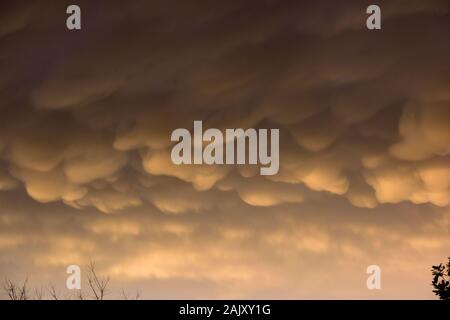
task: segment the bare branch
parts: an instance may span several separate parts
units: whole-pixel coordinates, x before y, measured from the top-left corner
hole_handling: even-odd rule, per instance
[[[122,290],[122,300],[130,300],[129,296],[124,290],[123,288]],[[138,289],[135,293],[134,300],[139,300],[141,296],[141,293]]]
[[[58,295],[55,288],[53,284],[50,284],[48,288],[48,291],[50,295],[53,300],[59,300]]]
[[[78,300],[85,300],[85,298],[83,294],[82,290],[77,290],[77,291],[74,296],[75,299]]]
[[[43,299],[45,295],[43,288],[42,287],[40,288],[35,288],[33,291],[34,295],[34,299],[37,300],[43,300]]]
[[[91,261],[88,267],[88,272],[87,276],[90,289],[91,289],[93,296],[95,300],[103,300],[106,293],[108,284],[109,284],[110,278],[108,277],[102,277],[98,276],[95,268],[95,264]]]
[[[136,291],[135,300],[139,300],[141,296],[141,292],[138,290]]]
[[[129,300],[128,296],[122,287],[122,300]]]
[[[4,280],[3,289],[4,291],[7,295],[10,300],[27,300],[29,299],[29,295],[27,286],[28,282],[28,278],[26,278],[21,286],[15,283],[9,279]]]

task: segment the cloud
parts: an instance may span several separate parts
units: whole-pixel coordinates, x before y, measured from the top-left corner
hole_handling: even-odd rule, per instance
[[[64,172],[70,182],[80,184],[87,183],[95,180],[109,177],[113,175],[118,171],[126,164],[127,160],[126,154],[118,152],[112,148],[111,144],[100,140],[94,141],[96,140],[85,141],[80,147],[79,155],[77,155],[72,158],[68,159],[64,165]]]
[[[448,42],[448,1],[381,1],[383,20],[381,32],[368,32],[364,2],[282,1],[225,1],[214,4],[201,0],[192,5],[181,2],[167,4],[137,0],[126,6],[117,1],[79,2],[83,12],[83,29],[77,33],[64,29],[65,4],[46,1],[38,3],[5,1],[0,12],[0,256],[0,274],[28,274],[47,282],[70,263],[84,264],[94,257],[102,270],[127,283],[144,284],[152,297],[255,298],[380,298],[361,289],[367,264],[380,263],[386,277],[383,298],[401,297],[430,298],[416,289],[428,291],[429,274],[423,267],[439,262],[448,252],[450,112]],[[261,177],[256,166],[173,165],[170,158],[170,133],[177,128],[191,129],[194,120],[202,120],[205,128],[280,128],[280,169],[278,175]],[[180,291],[193,293],[185,297]]]
[[[81,198],[86,193],[86,189],[70,183],[66,179],[61,169],[56,169],[52,171],[43,173],[41,172],[18,168],[14,168],[13,173],[16,177],[24,182],[27,192],[32,198],[41,202],[49,202],[62,199],[71,200],[75,200]]]
[[[112,213],[123,210],[127,208],[138,206],[142,204],[141,198],[135,195],[127,193],[117,191],[113,189],[107,188],[102,189],[98,190],[92,190],[87,194],[83,197],[72,199],[65,199],[67,203],[76,207],[81,207],[92,206],[96,208],[100,211],[104,213]]]
[[[410,201],[414,203],[430,203],[444,207],[450,203],[450,195],[449,182],[450,172],[448,168],[448,159],[425,163],[418,166],[401,166],[378,170],[368,176],[367,181],[374,189],[379,202],[384,203],[396,203],[402,201]]]
[[[73,209],[61,213],[62,206],[36,206],[26,199],[8,204],[8,214],[2,212],[0,249],[5,253],[15,249],[16,255],[3,254],[0,259],[1,274],[15,274],[10,270],[16,266],[17,277],[27,272],[31,286],[53,282],[64,292],[64,278],[58,278],[69,264],[86,265],[90,259],[95,259],[100,273],[111,276],[111,289],[109,297],[115,297],[116,288],[125,285],[128,289],[136,280],[145,298],[153,297],[156,283],[162,288],[157,292],[164,297],[178,296],[178,290],[187,290],[191,296],[225,298],[236,296],[244,298],[272,295],[287,297],[331,297],[341,294],[346,287],[345,297],[370,297],[370,292],[360,286],[365,283],[365,267],[375,261],[382,267],[389,297],[413,297],[422,294],[416,289],[405,295],[403,284],[409,283],[411,279],[396,278],[396,282],[389,278],[396,273],[413,269],[418,280],[416,284],[429,298],[428,269],[415,261],[426,260],[426,265],[443,256],[448,250],[448,233],[443,221],[448,218],[448,210],[430,211],[428,207],[405,204],[372,209],[358,209],[338,198],[332,203],[333,211],[323,202],[297,204],[280,209],[276,206],[254,208],[241,206],[238,199],[223,201],[236,207],[232,208],[222,204],[210,214],[163,215],[149,208],[131,208],[126,215],[98,215]],[[316,293],[314,288],[329,286],[330,277],[345,278],[324,292]],[[201,282],[200,291],[189,291],[190,282]],[[177,283],[177,290],[169,290],[173,281]],[[39,220],[33,218],[38,213]],[[411,263],[405,264],[405,258]],[[5,195],[0,195],[2,201]]]
[[[388,43],[377,36],[369,37],[358,27],[365,16],[360,14],[361,5],[331,5],[299,3],[287,5],[264,4],[250,21],[237,14],[235,27],[222,24],[222,16],[245,10],[248,5],[234,3],[224,4],[208,15],[202,5],[199,10],[205,13],[204,20],[197,22],[186,20],[182,10],[171,12],[179,20],[179,36],[171,33],[172,27],[162,18],[168,12],[161,7],[145,17],[137,7],[151,6],[142,2],[118,15],[114,12],[95,23],[87,17],[85,23],[92,25],[90,31],[71,39],[58,32],[53,35],[70,54],[64,56],[57,50],[45,50],[26,62],[29,70],[43,69],[32,79],[22,69],[6,73],[5,88],[19,82],[28,83],[22,89],[25,100],[15,95],[5,95],[5,126],[0,133],[3,152],[2,159],[17,171],[29,194],[39,201],[66,201],[69,205],[102,207],[102,211],[117,211],[133,206],[141,205],[144,197],[138,180],[127,179],[132,190],[110,192],[118,198],[113,208],[106,208],[106,203],[95,189],[92,184],[111,184],[110,179],[135,171],[157,177],[173,177],[188,183],[201,192],[213,189],[232,172],[241,172],[240,179],[254,181],[236,183],[232,186],[256,183],[255,176],[242,168],[229,166],[173,166],[169,160],[170,132],[179,127],[191,128],[193,120],[202,119],[207,127],[279,127],[283,136],[280,175],[270,180],[305,186],[315,192],[326,192],[347,197],[355,206],[374,207],[380,202],[405,200],[445,204],[445,191],[419,192],[404,190],[398,195],[385,196],[381,190],[397,177],[393,163],[397,160],[409,162],[435,160],[448,154],[449,136],[448,97],[445,85],[449,80],[442,71],[448,49],[436,33],[430,35],[428,31],[445,27],[443,2],[433,1],[426,4],[415,2],[406,7],[388,3],[383,5]],[[278,186],[265,190],[236,190],[248,205],[275,205],[308,200]],[[41,29],[8,27],[10,37],[4,39],[10,53],[21,48],[14,38],[36,37],[49,44],[50,21]],[[37,7],[24,5],[17,13],[11,9],[7,18],[16,14],[23,25],[38,23],[30,15]],[[161,195],[149,200],[167,212],[184,212]],[[412,14],[422,16],[430,28],[422,29],[413,24],[407,30],[400,21],[412,19]],[[401,176],[405,183],[420,184],[412,169],[405,169]],[[366,184],[355,178],[353,172],[364,169],[365,176],[375,176]],[[124,27],[113,36],[106,31],[120,19]],[[131,23],[134,18],[138,26],[153,24],[150,37]],[[9,54],[10,63],[4,67],[9,71],[21,61]],[[403,61],[423,61],[427,59],[427,69]],[[412,32],[422,45],[418,48],[408,39]],[[6,120],[16,115],[23,119],[20,125]],[[53,57],[52,63],[44,62],[44,55]],[[135,29],[135,38],[129,39],[128,32]],[[441,43],[435,50],[426,43]],[[333,11],[333,19],[325,19],[329,10]],[[163,38],[166,34],[173,34],[172,41]],[[137,164],[136,153],[141,157],[141,164]],[[188,45],[183,42],[184,38],[193,40]]]
[[[12,178],[9,173],[5,170],[4,169],[0,169],[0,191],[9,190],[13,189],[18,186],[18,181]]]
[[[158,176],[159,175],[163,175],[176,177],[184,181],[189,182],[199,191],[204,191],[212,188],[216,182],[224,178],[229,170],[229,168],[225,166],[211,166],[207,165],[191,166],[182,166],[173,164],[170,157],[170,150],[160,151],[150,152],[144,157],[143,162],[144,169],[150,174]]]
[[[165,183],[157,186],[151,189],[146,193],[145,197],[162,212],[170,214],[199,213],[210,210],[215,206],[214,202],[220,202],[219,194],[215,191],[205,191],[199,192],[190,185],[189,184],[173,183]],[[173,192],[178,195],[175,197],[173,196]]]
[[[416,161],[428,159],[434,156],[445,156],[450,154],[450,114],[449,107],[450,99],[442,102],[428,102],[426,106],[420,107],[416,105],[409,106],[405,109],[399,124],[399,129],[402,140],[400,143],[393,145],[390,149],[391,154],[395,157],[400,159]]]
[[[260,179],[259,183],[245,183],[242,185],[236,187],[240,198],[246,203],[253,206],[260,207],[258,206],[264,207],[273,206],[285,203],[300,203],[304,201],[303,189],[295,185],[289,184],[271,182],[265,179]]]

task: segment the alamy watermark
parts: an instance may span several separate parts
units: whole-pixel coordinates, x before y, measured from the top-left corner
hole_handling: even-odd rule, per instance
[[[377,265],[371,265],[369,266],[368,266],[366,271],[369,276],[367,279],[366,284],[368,289],[371,290],[377,289],[377,290],[381,289],[381,268]]]
[[[212,165],[235,164],[249,164],[254,165],[261,164],[260,175],[274,175],[278,173],[279,169],[279,129],[257,129],[250,128],[245,130],[241,128],[237,129],[225,129],[225,135],[219,129],[213,128],[209,128],[203,132],[203,125],[202,121],[194,121],[193,138],[189,129],[179,128],[173,131],[171,135],[171,141],[179,142],[173,148],[171,154],[172,162],[177,165],[186,164],[203,164]],[[269,132],[270,134],[270,153],[268,148],[269,140]]]

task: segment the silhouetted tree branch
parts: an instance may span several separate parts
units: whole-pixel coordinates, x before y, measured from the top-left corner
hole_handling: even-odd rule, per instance
[[[122,300],[130,300],[130,298],[128,294],[123,290],[125,289],[122,289]],[[136,290],[135,295],[133,299],[135,300],[139,300],[141,295],[141,292]]]
[[[106,291],[110,278],[108,277],[101,277],[97,275],[95,268],[95,264],[91,261],[88,267],[88,272],[87,277],[90,289],[91,289],[93,296],[95,300],[103,300],[106,293]]]
[[[55,288],[51,283],[48,288],[48,293],[49,291],[50,297],[54,300],[59,300],[58,295]]]
[[[75,293],[68,295],[60,295],[57,291],[54,285],[50,283],[47,287],[37,289],[33,289],[31,296],[28,287],[28,277],[21,285],[9,279],[6,279],[3,284],[3,290],[10,300],[29,300],[33,299],[40,300],[46,299],[59,300],[71,299],[84,300],[88,299],[103,300],[105,297],[110,280],[110,277],[101,276],[97,273],[95,263],[91,261],[87,268],[88,290],[76,290]],[[139,300],[141,295],[140,291],[138,291],[133,296],[129,296],[122,288],[122,299],[126,300],[133,299]]]
[[[75,293],[75,298],[78,300],[85,300],[84,296],[81,290],[78,290],[76,294]]]
[[[42,287],[40,288],[35,288],[33,291],[34,299],[37,300],[43,300],[45,296],[44,289],[43,291]]]
[[[431,270],[433,276],[432,283],[434,288],[433,292],[442,300],[450,300],[450,257],[448,257],[448,263],[445,265],[441,263],[441,264],[433,266]]]
[[[26,278],[21,286],[8,279],[5,280],[3,285],[3,289],[5,293],[6,293],[10,300],[29,300],[29,294],[27,286],[28,280],[28,278]]]

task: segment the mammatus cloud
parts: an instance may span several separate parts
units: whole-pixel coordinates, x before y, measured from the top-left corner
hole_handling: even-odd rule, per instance
[[[118,2],[78,3],[85,12],[82,31],[69,33],[62,24],[65,11],[64,3],[40,2],[3,3],[0,12],[0,167],[1,225],[0,248],[3,258],[13,251],[18,260],[4,258],[0,262],[2,274],[21,261],[32,268],[59,267],[95,256],[105,271],[128,280],[145,279],[155,285],[181,278],[197,297],[205,293],[201,284],[207,284],[216,295],[235,297],[231,286],[242,283],[242,296],[294,296],[316,296],[314,284],[330,267],[319,267],[315,274],[315,265],[331,264],[349,282],[353,295],[358,296],[357,281],[347,279],[358,266],[386,260],[389,275],[411,257],[417,261],[448,255],[448,208],[450,200],[449,10],[447,1],[382,1],[383,31],[370,33],[365,27],[365,2],[330,3],[307,1],[230,1],[212,4],[208,1],[181,2],[135,1],[125,8]],[[261,177],[256,166],[174,165],[170,159],[170,133],[177,128],[192,128],[193,120],[202,120],[205,128],[280,128],[280,169],[278,175]],[[26,247],[30,244],[38,250],[31,252]],[[305,291],[292,288],[301,283]],[[399,294],[394,288],[386,296]],[[46,11],[45,21],[38,17]]]
[[[3,157],[13,176],[24,184],[29,195],[39,201],[67,200],[79,206],[91,205],[104,207],[108,201],[99,200],[101,196],[109,197],[107,191],[93,195],[92,184],[100,181],[111,190],[110,181],[123,174],[123,168],[129,167],[132,154],[139,153],[145,173],[154,176],[171,176],[190,183],[199,191],[211,189],[236,168],[230,167],[176,167],[166,158],[171,145],[168,136],[172,130],[197,118],[210,119],[210,126],[257,126],[273,120],[293,142],[284,153],[300,153],[293,168],[282,159],[281,166],[289,178],[280,181],[304,185],[315,192],[327,192],[344,196],[356,205],[373,207],[378,203],[403,201],[428,202],[442,206],[448,205],[448,188],[428,190],[430,183],[411,173],[419,169],[416,161],[445,161],[449,151],[450,125],[445,70],[442,66],[448,53],[448,43],[437,33],[430,36],[427,29],[411,26],[407,30],[398,21],[420,13],[431,28],[445,29],[445,9],[439,1],[426,5],[418,2],[407,6],[387,5],[384,37],[402,40],[387,45],[381,37],[370,37],[356,26],[358,6],[351,6],[337,13],[331,38],[320,38],[306,21],[290,36],[298,38],[296,42],[279,36],[281,27],[288,23],[282,20],[290,16],[288,6],[280,8],[255,37],[254,21],[240,22],[245,31],[232,42],[223,41],[236,32],[233,28],[214,31],[205,30],[188,45],[174,41],[167,41],[152,47],[139,32],[127,51],[119,49],[130,27],[126,25],[112,41],[117,44],[116,55],[109,55],[110,46],[98,37],[110,36],[105,30],[113,25],[117,17],[96,22],[92,31],[77,39],[77,46],[68,43],[68,36],[56,33],[58,40],[68,45],[72,53],[62,61],[43,64],[50,72],[39,72],[39,84],[29,86],[28,95],[8,99],[5,111],[14,107],[24,120],[22,125],[8,125],[3,134]],[[11,40],[29,37],[41,37],[50,26],[51,20],[39,30],[16,29],[4,40],[6,53],[14,52],[22,44]],[[369,133],[360,131],[382,112],[397,119],[396,129],[389,133],[381,126]],[[360,166],[368,157],[360,146],[365,143],[377,145],[377,152],[383,154],[385,164],[374,169]],[[396,195],[384,196],[380,190],[396,176],[388,176],[404,166],[410,169],[400,169],[404,184],[398,182]],[[133,207],[146,198],[139,192],[124,197],[116,190],[112,193],[129,201]],[[419,42],[439,41],[439,45],[427,48],[415,47],[408,35],[414,33]],[[130,8],[125,14],[144,24],[152,20]],[[167,31],[167,25],[163,22],[154,27],[155,38]],[[24,70],[9,82],[24,82],[30,74]],[[427,70],[409,63],[418,59],[428,61]],[[10,11],[13,16],[36,8],[32,6]],[[284,196],[268,203],[290,202],[293,196]],[[187,24],[186,35],[192,35],[197,26]],[[208,23],[215,25],[221,18],[208,17]],[[364,171],[363,177],[354,177],[350,171]],[[265,198],[265,190],[259,197],[254,189],[252,198]],[[203,59],[202,69],[196,66],[195,59]],[[32,69],[40,59],[34,59],[28,63]],[[11,58],[9,69],[14,68],[17,59]],[[269,7],[262,6],[260,16],[264,16]],[[207,59],[201,52],[212,47]],[[49,50],[48,55],[58,57],[59,52]],[[323,11],[308,8],[316,15]],[[414,186],[423,191],[405,190]],[[408,75],[408,83],[399,82]],[[179,59],[186,56],[190,64]],[[16,108],[20,99],[24,107]],[[356,142],[353,149],[345,146]],[[114,208],[127,208],[125,203]],[[398,76],[387,77],[394,71]],[[30,18],[29,24],[38,23]]]
[[[223,27],[217,31],[205,30],[194,37],[197,25],[186,22],[185,36],[193,37],[189,45],[175,40],[151,43],[147,36],[139,31],[127,49],[120,49],[131,25],[126,25],[108,44],[100,39],[111,37],[105,30],[114,25],[116,16],[100,20],[92,26],[94,31],[78,36],[75,45],[63,34],[55,33],[55,37],[69,48],[71,54],[58,63],[59,51],[47,49],[46,54],[55,57],[54,62],[42,64],[45,71],[36,74],[40,81],[23,86],[24,95],[9,97],[3,109],[8,117],[21,116],[21,124],[7,124],[2,131],[3,160],[10,175],[21,182],[31,197],[39,201],[65,201],[79,207],[94,206],[105,212],[111,212],[140,204],[150,200],[141,192],[140,175],[173,177],[191,184],[198,192],[217,187],[217,183],[240,168],[203,166],[175,166],[168,159],[171,131],[179,127],[191,127],[193,119],[202,119],[210,127],[278,126],[283,134],[281,170],[277,185],[248,191],[237,190],[238,180],[232,185],[247,204],[259,205],[257,198],[264,199],[265,206],[299,201],[305,195],[291,191],[270,201],[266,193],[277,193],[293,184],[305,186],[313,191],[342,195],[356,206],[373,207],[380,203],[407,201],[447,206],[449,194],[448,186],[431,187],[430,177],[416,172],[447,161],[450,132],[446,68],[448,45],[440,31],[430,34],[430,30],[446,30],[445,9],[439,1],[426,5],[418,2],[407,6],[387,5],[383,36],[369,36],[355,25],[361,18],[355,5],[338,12],[326,38],[317,35],[307,19],[289,34],[292,39],[282,38],[279,33],[292,17],[287,7],[281,7],[256,35],[254,21],[240,21],[244,32],[230,40],[237,30],[220,26],[221,15],[209,16],[207,23]],[[41,38],[51,25],[51,21],[35,31],[24,27],[14,31],[3,41],[8,55],[23,44],[12,40],[30,37]],[[26,83],[31,73],[20,70],[3,87],[20,82]],[[124,14],[142,23],[150,23],[152,16],[142,16],[132,8]],[[153,27],[155,40],[169,30],[163,21]],[[125,175],[129,186],[124,193],[111,183]],[[414,19],[413,15],[421,15],[428,28],[400,22]],[[13,71],[19,59],[11,57],[6,70]],[[35,69],[42,57],[27,62],[29,69]],[[261,6],[261,18],[270,11],[268,6]],[[426,61],[427,69],[410,61]],[[317,16],[321,11],[314,6],[308,10]],[[114,56],[108,52],[113,43],[116,49]],[[253,176],[241,176],[243,180],[253,180]],[[11,14],[20,14],[21,10],[11,9]],[[386,38],[397,40],[386,45]],[[96,191],[98,185],[104,185],[101,192]],[[389,185],[397,190],[391,194]],[[155,15],[165,13],[152,10]],[[385,119],[390,117],[388,129]]]
[[[401,117],[399,125],[399,131],[402,141],[390,147],[390,153],[396,158],[403,160],[419,161],[424,160],[438,156],[445,156],[449,154],[450,150],[450,135],[448,127],[450,119],[450,114],[448,106],[449,99],[445,99],[436,101],[427,101],[425,106],[420,107],[416,105],[406,106]]]

